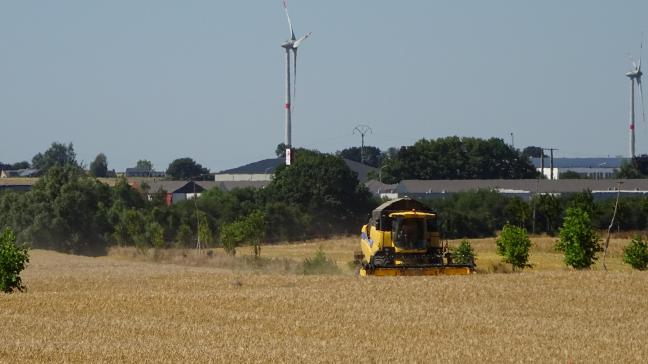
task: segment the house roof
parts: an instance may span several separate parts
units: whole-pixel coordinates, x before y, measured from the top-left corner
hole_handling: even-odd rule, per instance
[[[365,185],[372,193],[377,195],[381,193],[389,193],[394,192],[398,184],[386,184],[381,182],[377,180],[369,180],[364,183]]]
[[[155,181],[153,182],[147,182],[150,187],[148,191],[149,193],[153,193],[162,191],[166,191],[168,193],[192,193],[194,192],[199,193],[204,191],[204,188],[199,184],[195,182],[191,181]]]
[[[626,179],[622,180],[606,179],[594,180],[590,179],[538,180],[534,179],[506,180],[405,180],[400,182],[396,189],[399,194],[404,194],[451,193],[482,189],[499,190],[510,190],[522,192],[555,193],[567,193],[582,192],[583,190],[600,191],[615,191],[618,186],[618,181],[623,182],[621,188],[623,191],[648,191],[648,179]]]
[[[623,162],[628,159],[624,158],[554,158],[554,168],[620,168]],[[537,168],[541,168],[541,158],[531,158],[533,165]],[[550,167],[550,161],[548,157],[545,157],[544,165],[545,169]]]
[[[363,183],[368,180],[368,173],[372,171],[376,171],[378,169],[368,165],[351,160],[343,158],[344,161],[350,169],[356,173],[358,178],[359,182]]]
[[[270,158],[247,164],[242,166],[227,170],[222,171],[217,174],[272,174],[276,168],[284,162],[284,158]]]

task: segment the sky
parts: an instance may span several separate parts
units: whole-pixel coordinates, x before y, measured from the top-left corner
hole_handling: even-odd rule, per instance
[[[331,152],[360,144],[360,136],[352,132],[357,123],[369,125],[374,132],[365,136],[366,143],[383,149],[412,144],[422,138],[438,138],[452,135],[502,139],[518,148],[532,145],[557,148],[556,157],[627,156],[630,89],[625,73],[631,69],[629,54],[639,57],[642,31],[648,35],[648,1],[411,0],[407,1],[357,0],[289,0],[290,13],[297,35],[313,33],[300,47],[292,145]],[[79,160],[89,165],[98,153],[106,153],[110,169],[123,170],[146,158],[163,171],[174,158],[190,157],[215,172],[270,157],[284,137],[284,86],[285,52],[280,46],[289,35],[281,0],[204,0],[18,1],[0,0],[0,162],[28,161],[55,141],[73,144]],[[637,153],[648,153],[648,128],[638,108]]]

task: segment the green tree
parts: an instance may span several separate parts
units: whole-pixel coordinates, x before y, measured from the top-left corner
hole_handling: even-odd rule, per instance
[[[341,232],[354,232],[375,204],[370,194],[364,185],[360,185],[356,174],[350,170],[341,158],[332,155],[306,150],[300,150],[296,155],[295,163],[290,166],[281,165],[277,168],[273,181],[263,191],[263,197],[267,203],[281,202],[290,205],[298,206],[303,214],[310,216],[314,223],[301,227],[316,236],[326,236],[333,230]]]
[[[107,177],[108,168],[106,155],[100,152],[96,157],[94,161],[90,165],[89,169],[91,175],[95,177]]]
[[[454,250],[452,254],[454,262],[458,264],[474,264],[476,255],[469,241],[465,239],[463,239],[458,247]]]
[[[595,230],[593,229],[589,215],[585,211],[580,208],[568,208],[565,216],[564,221],[559,233],[560,237],[556,245],[556,250],[564,252],[564,260],[565,264],[577,269],[585,269],[590,267],[597,258],[596,253],[602,251],[602,247],[599,243],[599,238]]]
[[[340,157],[359,162],[363,159],[365,164],[375,167],[378,167],[382,164],[383,154],[379,148],[372,146],[365,146],[363,150],[361,147],[352,147],[344,149],[337,153]]]
[[[152,222],[147,225],[146,231],[146,235],[151,245],[155,248],[163,248],[165,244],[164,235],[164,229],[158,222]]]
[[[512,265],[514,271],[519,269],[520,270],[531,266],[528,264],[529,254],[529,250],[532,244],[527,234],[526,229],[515,226],[514,225],[506,224],[502,230],[500,236],[496,241],[497,253],[503,257],[503,261]]]
[[[278,144],[275,150],[275,153],[277,157],[285,157],[286,145],[284,142]]]
[[[226,224],[221,227],[220,240],[226,252],[230,255],[236,255],[236,248],[245,242],[249,243],[253,246],[255,257],[260,256],[260,246],[264,236],[265,230],[265,216],[259,211],[254,211],[253,213],[230,224]]]
[[[536,158],[541,158],[544,154],[543,148],[535,146],[528,146],[523,149],[522,154],[523,157]]]
[[[629,264],[633,269],[642,270],[646,270],[648,267],[648,244],[637,234],[631,241],[623,250],[623,259],[624,263]]]
[[[615,177],[622,179],[640,179],[646,177],[637,167],[632,161],[625,161],[621,163],[621,167],[616,173]]]
[[[166,172],[167,176],[168,176],[174,179],[183,180],[199,178],[204,175],[209,173],[209,170],[203,167],[190,158],[180,158],[171,162]]]
[[[78,168],[79,166],[76,160],[76,153],[71,142],[67,146],[58,142],[54,142],[48,150],[43,153],[39,153],[34,156],[32,160],[32,164],[33,168],[41,170],[44,173],[53,167],[57,166],[60,167],[72,166]]]
[[[22,241],[29,241],[36,247],[87,255],[104,254],[107,244],[106,239],[113,230],[109,219],[109,211],[112,201],[110,187],[92,178],[87,177],[80,169],[74,166],[61,167],[55,166],[50,169],[33,187],[24,197],[26,206],[21,210],[22,230],[20,236]]]
[[[560,197],[549,194],[543,194],[538,196],[534,196],[532,203],[535,204],[536,212],[536,222],[538,223],[536,231],[544,231],[553,236],[560,225],[563,211],[563,202]]]
[[[138,160],[136,164],[136,168],[143,170],[150,171],[154,170],[153,169],[153,165],[151,161],[147,160]]]
[[[191,229],[189,225],[185,224],[182,224],[178,229],[175,240],[178,246],[191,246],[191,242],[193,241],[193,234]]]
[[[198,224],[198,234],[201,244],[201,245],[208,246],[211,242],[212,238],[212,234],[213,234],[208,222],[207,216],[204,213],[199,215]]]
[[[145,222],[145,218],[142,213],[138,210],[134,209],[129,209],[124,212],[122,219],[122,223],[124,226],[124,228],[128,235],[131,243],[138,247],[140,250],[144,250],[149,247],[146,240]]]
[[[395,156],[387,159],[383,165],[383,182],[394,183],[407,179],[506,179],[535,178],[538,174],[528,158],[521,155],[519,151],[506,144],[503,140],[498,138],[484,139],[454,136],[433,140],[421,139],[411,146],[401,148]]]
[[[27,248],[16,245],[16,237],[11,229],[5,229],[0,236],[0,292],[10,293],[16,290],[20,291],[24,289],[20,275],[29,261],[29,257]]]

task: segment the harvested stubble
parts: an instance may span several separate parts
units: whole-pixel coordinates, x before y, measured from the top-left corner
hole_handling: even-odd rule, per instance
[[[308,276],[248,273],[236,273],[229,270],[119,260],[112,258],[87,258],[33,250],[30,264],[24,275],[28,292],[0,296],[0,362],[301,362],[305,361],[324,362],[469,362],[640,362],[648,358],[648,319],[648,276],[645,272],[559,271],[535,271],[518,274],[490,274],[456,277],[432,277],[360,278],[349,276]]]

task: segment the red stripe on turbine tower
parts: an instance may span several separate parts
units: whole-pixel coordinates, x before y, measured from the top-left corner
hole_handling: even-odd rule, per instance
[[[285,104],[285,109],[289,109],[290,108],[290,104],[288,103]]]
[[[635,126],[634,124],[630,124],[630,130],[634,130]]]

